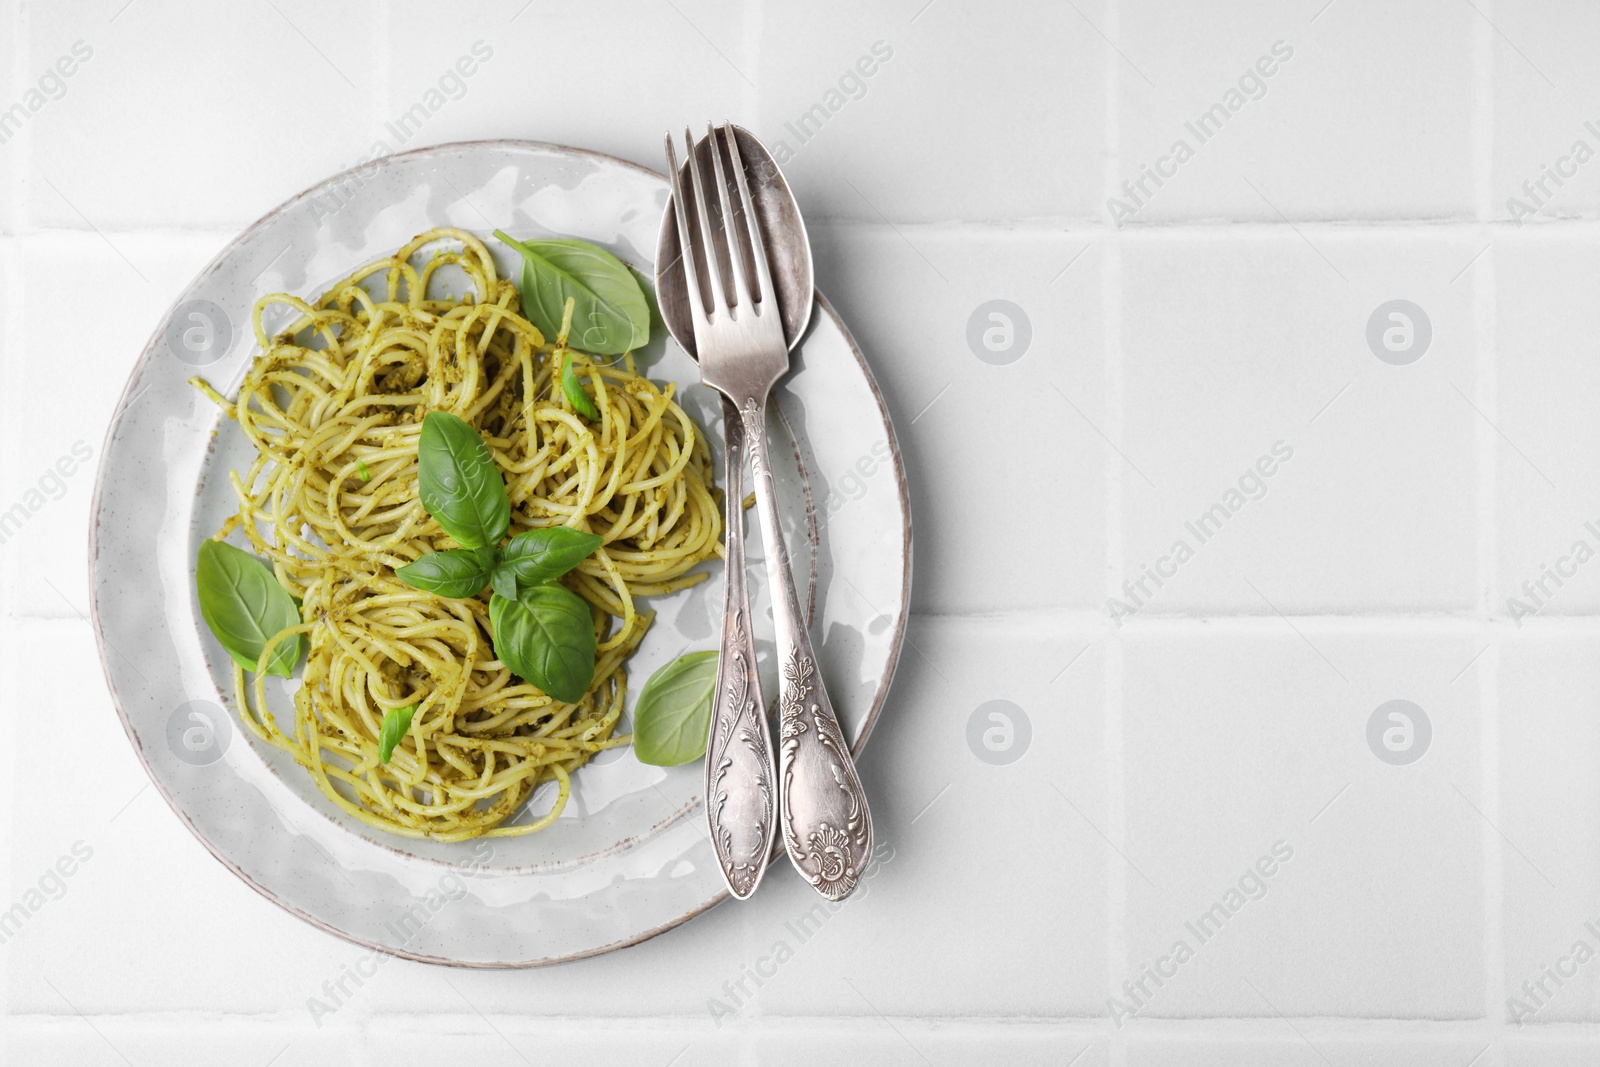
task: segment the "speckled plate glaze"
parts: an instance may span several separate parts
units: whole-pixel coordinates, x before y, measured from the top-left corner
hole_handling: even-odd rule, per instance
[[[256,351],[249,312],[259,295],[280,290],[308,296],[429,228],[452,225],[487,236],[496,225],[517,236],[578,236],[606,246],[648,279],[668,186],[663,176],[610,157],[547,143],[499,141],[450,144],[396,155],[329,179],[278,207],[231,243],[181,295],[139,358],[109,429],[91,518],[90,569],[94,621],[106,676],[126,732],[157,787],[184,823],[221,862],[273,902],[329,932],[387,953],[429,962],[488,967],[531,966],[585,957],[639,942],[703,912],[726,897],[700,812],[701,768],[643,766],[627,748],[606,753],[575,774],[572,801],[556,825],[527,837],[449,844],[392,838],[347,817],[317,791],[301,768],[234,722],[228,659],[202,624],[192,582],[194,551],[235,507],[226,472],[247,463],[251,449],[237,428],[185,382],[197,372],[231,395]],[[774,442],[798,579],[809,590],[819,658],[847,734],[858,752],[882,707],[903,639],[908,606],[911,542],[904,474],[888,414],[861,354],[836,313],[819,294],[818,312],[775,396]],[[707,583],[651,602],[657,620],[628,667],[631,699],[650,672],[687,650],[716,647],[721,597],[719,563]],[[654,380],[679,382],[681,401],[706,429],[720,454],[720,408],[689,360],[658,324],[640,360]],[[296,682],[271,678],[269,703],[287,715]],[[756,618],[771,618],[759,561],[751,559]],[[507,250],[491,241],[503,273],[515,265]],[[538,811],[551,800],[546,788],[529,802]],[[752,522],[752,557],[760,555],[759,531]],[[771,663],[765,662],[766,691],[775,692]]]

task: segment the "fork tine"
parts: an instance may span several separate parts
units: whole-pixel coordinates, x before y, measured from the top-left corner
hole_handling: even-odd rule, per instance
[[[723,231],[727,242],[734,285],[734,296],[735,316],[747,312],[754,314],[754,298],[748,287],[743,262],[743,251],[731,210],[723,212]],[[728,188],[715,128],[707,122],[707,141],[710,147],[718,193],[726,201]]]
[[[688,205],[685,197],[674,149],[672,136],[670,132],[664,136],[665,148],[669,169],[679,243],[679,257],[683,263],[687,291],[692,313],[697,322],[703,322],[706,317],[697,270],[695,265],[687,215]]]
[[[710,220],[712,205],[704,189],[692,134],[686,126],[685,133],[688,156],[688,167],[691,177],[711,288],[713,313],[717,315],[726,315],[728,307],[716,250],[716,243]],[[716,148],[714,143],[709,146],[714,153]]]
[[[723,130],[729,147],[732,166],[738,188],[748,236],[754,259],[754,272],[759,288],[757,295],[764,311],[769,302],[775,307],[774,290],[770,274],[770,268],[759,219],[754,210],[735,130],[731,123],[724,123]]]

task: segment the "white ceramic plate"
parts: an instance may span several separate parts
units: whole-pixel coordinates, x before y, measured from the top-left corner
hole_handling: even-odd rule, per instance
[[[386,836],[340,813],[285,754],[255,741],[233,718],[229,661],[201,622],[192,579],[196,548],[235,507],[226,472],[249,462],[250,447],[237,428],[185,382],[195,372],[231,395],[255,352],[249,309],[264,292],[286,291],[307,297],[428,228],[450,225],[478,232],[510,272],[513,258],[488,233],[497,226],[520,236],[576,236],[600,243],[648,277],[668,184],[662,176],[610,157],[545,143],[497,141],[447,145],[405,153],[331,179],[280,206],[235,239],[179,298],[137,362],[107,436],[91,520],[90,573],[95,625],[108,682],[126,731],[159,791],[214,856],[267,898],[327,931],[388,953],[426,961],[476,966],[527,966],[583,957],[638,942],[693,917],[726,897],[700,812],[701,767],[646,767],[626,748],[602,754],[575,775],[572,802],[553,827],[526,837],[444,845]],[[798,579],[810,586],[819,659],[846,733],[859,751],[882,706],[903,638],[909,594],[910,530],[903,469],[883,401],[848,331],[820,294],[818,311],[777,394],[774,442]],[[631,700],[650,672],[689,649],[713,648],[720,629],[720,563],[709,582],[652,602],[658,619],[628,666]],[[720,408],[689,359],[658,324],[641,360],[653,379],[678,381],[681,401],[720,447]],[[751,558],[756,618],[771,618],[759,562]],[[271,678],[272,699],[283,714],[296,682]],[[759,531],[752,522],[751,557],[760,557]],[[763,664],[769,697],[776,685],[769,662]],[[550,797],[542,790],[529,803],[542,811]]]

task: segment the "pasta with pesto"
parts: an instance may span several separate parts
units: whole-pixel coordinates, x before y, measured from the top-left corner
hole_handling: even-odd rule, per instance
[[[597,752],[630,743],[616,731],[627,687],[626,662],[654,618],[637,599],[681,589],[706,579],[701,564],[721,555],[722,519],[705,435],[673,397],[637,371],[631,352],[610,363],[565,347],[565,334],[549,339],[521,311],[517,286],[500,276],[486,246],[467,230],[433,229],[339,282],[312,301],[281,293],[261,298],[252,312],[259,353],[231,402],[198,378],[194,384],[223,407],[257,450],[249,469],[229,473],[239,508],[214,536],[242,535],[299,604],[300,622],[270,637],[266,649],[304,633],[307,654],[290,724],[280,724],[268,708],[263,675],[232,666],[240,718],[256,737],[291,754],[335,805],[371,826],[396,834],[447,841],[531,833],[551,824],[569,800],[571,775]],[[503,477],[511,506],[511,534],[561,524],[600,536],[602,546],[559,581],[588,604],[597,638],[593,682],[576,703],[563,703],[516,675],[496,657],[487,595],[453,600],[410,587],[395,572],[426,554],[456,545],[419,499],[418,442],[425,414],[453,413],[479,431]],[[389,760],[380,759],[380,734],[386,713],[416,708]],[[565,357],[599,414],[592,419],[575,410],[559,379]],[[558,787],[548,809],[519,818],[534,789],[552,780]],[[294,321],[269,336],[262,319],[285,306]],[[458,299],[428,294],[463,276],[471,292]]]

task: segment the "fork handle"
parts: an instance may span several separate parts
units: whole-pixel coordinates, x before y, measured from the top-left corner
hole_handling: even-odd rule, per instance
[[[842,900],[856,888],[872,850],[872,826],[866,797],[822,680],[795,587],[781,524],[765,429],[765,397],[747,397],[741,404],[766,552],[766,565],[773,596],[776,645],[780,665],[778,774],[780,790],[779,821],[788,854],[796,869],[817,891],[830,900]]]
[[[771,857],[775,793],[770,734],[757,671],[746,576],[743,501],[744,434],[737,406],[722,398],[726,452],[725,501],[725,605],[723,629],[705,764],[705,797],[710,835],[725,882],[736,899],[746,899],[754,892]]]

